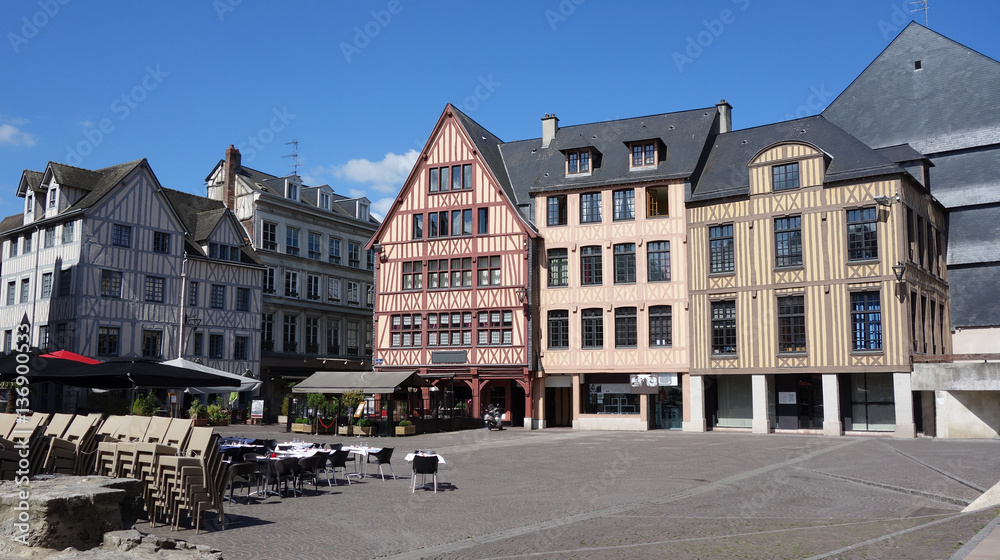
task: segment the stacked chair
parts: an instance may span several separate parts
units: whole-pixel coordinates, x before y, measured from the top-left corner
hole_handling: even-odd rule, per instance
[[[151,523],[155,524],[159,518],[170,521],[172,528],[176,529],[185,514],[194,521],[196,532],[200,532],[201,515],[208,510],[218,511],[221,527],[225,524],[223,500],[223,491],[226,475],[218,448],[218,437],[211,428],[196,428],[191,428],[191,434],[181,455],[158,455],[155,465],[155,484],[152,489],[150,501],[152,505]]]
[[[101,415],[97,413],[86,416],[80,414],[74,418],[61,437],[51,436],[45,455],[44,464],[42,470],[46,473],[56,473],[82,475],[87,473],[87,461],[96,444],[95,438]]]
[[[29,468],[27,473],[21,473],[31,476],[39,473],[42,460],[38,458],[40,446],[51,415],[46,413],[34,413],[23,422],[17,422],[18,414],[4,413],[0,422],[0,479],[13,480],[15,476],[22,476],[18,472],[21,458],[19,449],[15,446],[22,441],[27,441],[29,446]],[[4,434],[4,426],[12,426]]]

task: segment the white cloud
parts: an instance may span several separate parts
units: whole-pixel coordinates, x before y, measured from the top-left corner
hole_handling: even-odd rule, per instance
[[[91,121],[89,120],[85,120],[80,122],[80,125],[85,128],[92,128],[95,124]]]
[[[348,182],[364,184],[367,192],[375,191],[383,193],[398,192],[417,159],[419,152],[412,149],[403,154],[388,153],[379,161],[372,161],[365,158],[353,159],[342,165],[336,165],[325,168],[317,168],[322,172],[330,173],[334,177]]]
[[[35,146],[37,139],[34,135],[21,131],[18,127],[8,123],[0,123],[0,146]],[[17,124],[22,124],[27,121],[16,119]]]
[[[371,212],[374,217],[380,221],[384,219],[391,206],[395,200],[395,197],[385,197],[371,202]]]

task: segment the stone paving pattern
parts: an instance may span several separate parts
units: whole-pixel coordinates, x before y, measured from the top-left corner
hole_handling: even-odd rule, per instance
[[[426,558],[469,558],[884,559],[948,559],[1000,513],[997,508],[962,515],[960,511],[980,493],[920,463],[930,465],[976,486],[988,488],[1000,481],[1000,442],[864,437],[829,438],[799,435],[665,432],[626,433],[561,430],[526,431],[509,429],[501,432],[481,430],[400,438],[365,438],[370,444],[396,447],[392,463],[398,480],[365,479],[350,486],[307,488],[304,496],[228,504],[226,530],[211,519],[209,532],[176,531],[139,522],[136,529],[221,549],[227,559]],[[448,461],[439,474],[439,493],[421,490],[411,495],[405,454],[418,448],[436,450]],[[277,426],[230,426],[219,433],[284,440],[293,438]],[[356,443],[359,439],[330,436],[306,436],[310,441]]]

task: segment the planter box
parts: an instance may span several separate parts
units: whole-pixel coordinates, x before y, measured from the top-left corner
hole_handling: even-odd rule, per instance
[[[197,418],[192,420],[192,426],[207,426],[208,424],[208,419],[206,418]]]
[[[291,432],[304,433],[313,434],[313,427],[311,424],[295,423],[291,423]]]
[[[338,429],[338,435],[347,436],[353,436],[353,430],[354,426],[349,425],[347,426],[340,426]]]
[[[214,420],[209,419],[209,425],[214,426],[228,426],[229,424],[229,419],[227,418],[228,419]]]
[[[353,426],[354,431],[354,435],[372,436],[377,433],[377,426]]]
[[[416,426],[414,425],[407,426],[395,426],[395,436],[406,436],[415,434]]]
[[[318,424],[316,428],[316,434],[334,434],[338,432],[336,428],[336,424],[332,425],[328,428],[323,426],[322,424]]]

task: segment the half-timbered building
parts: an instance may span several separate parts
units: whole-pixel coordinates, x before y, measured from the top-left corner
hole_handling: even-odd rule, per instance
[[[505,409],[508,423],[530,427],[535,416],[532,397],[534,364],[532,358],[533,335],[530,308],[533,251],[536,231],[517,208],[517,199],[499,150],[502,141],[450,104],[440,116],[415,165],[369,246],[376,251],[377,302],[375,312],[375,369],[379,371],[414,370],[433,381],[437,391],[428,391],[425,415],[468,415],[477,418],[490,403]]]
[[[3,255],[2,285],[14,287],[5,293],[0,315],[4,351],[10,351],[16,326],[26,314],[32,326],[31,344],[45,350],[64,349],[99,359],[123,356],[199,359],[209,365],[238,374],[259,375],[259,323],[262,267],[237,222],[221,203],[162,188],[145,159],[94,171],[50,162],[43,172],[24,170],[16,194],[25,201],[23,213],[5,218],[0,226]],[[84,402],[58,391],[41,394],[39,403],[47,408],[73,407]]]
[[[948,354],[951,346],[945,253],[946,215],[940,203],[930,195],[927,180],[931,162],[907,144],[875,150],[819,116],[719,134],[687,199],[692,341],[690,406],[693,429],[742,429],[765,433],[773,430],[812,431],[836,436],[848,432],[890,432],[899,437],[913,437],[921,422],[921,394],[911,392],[912,357],[917,353]]]
[[[365,198],[350,198],[336,194],[329,185],[307,186],[298,175],[276,176],[243,166],[239,150],[231,146],[206,178],[208,198],[222,202],[233,212],[247,233],[264,265],[261,331],[263,397],[267,419],[274,420],[281,408],[282,398],[289,393],[287,384],[305,378],[319,369],[361,371],[371,368],[372,340],[372,310],[374,302],[373,253],[363,249],[380,223],[370,215],[370,202]]]

